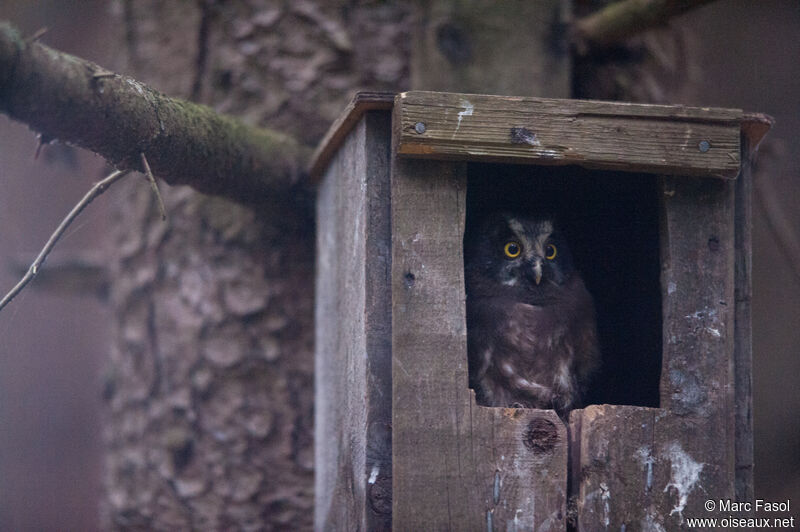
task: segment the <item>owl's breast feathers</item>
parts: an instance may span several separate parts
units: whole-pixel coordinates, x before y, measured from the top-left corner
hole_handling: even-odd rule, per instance
[[[479,404],[490,406],[517,406],[533,408],[554,408],[561,414],[580,405],[589,378],[599,363],[599,358],[593,302],[580,277],[575,275],[562,286],[558,297],[544,305],[536,305],[510,300],[503,295],[470,297],[467,303],[469,343],[470,384],[475,390]]]

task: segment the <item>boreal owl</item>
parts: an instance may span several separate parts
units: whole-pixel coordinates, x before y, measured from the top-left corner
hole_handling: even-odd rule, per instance
[[[582,398],[590,378],[600,362],[593,301],[574,265],[567,243],[551,219],[494,212],[469,228],[465,237],[465,272],[467,304],[468,351],[470,387],[475,390],[478,405],[535,408],[554,408],[563,418],[570,409],[582,406]]]

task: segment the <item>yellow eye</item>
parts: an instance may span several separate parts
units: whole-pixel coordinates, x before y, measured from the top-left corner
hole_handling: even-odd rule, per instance
[[[546,250],[546,255],[545,255],[548,260],[552,260],[556,257],[557,253],[557,250],[556,246],[552,244],[548,244]]]
[[[512,259],[518,257],[521,253],[521,248],[520,244],[514,241],[509,241],[511,242],[506,243],[504,247],[504,252],[507,257]]]

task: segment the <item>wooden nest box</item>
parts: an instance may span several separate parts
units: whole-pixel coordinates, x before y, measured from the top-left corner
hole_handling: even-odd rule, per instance
[[[316,528],[320,530],[675,530],[688,518],[716,516],[703,507],[706,500],[752,501],[751,345],[750,328],[750,155],[769,126],[768,119],[739,110],[408,91],[397,95],[359,93],[315,154],[311,174],[318,182],[316,309]],[[553,410],[479,407],[468,384],[463,248],[465,223],[484,208],[536,209],[544,203],[556,211],[569,231],[575,260],[596,303],[603,365],[585,408],[571,412],[566,426]]]

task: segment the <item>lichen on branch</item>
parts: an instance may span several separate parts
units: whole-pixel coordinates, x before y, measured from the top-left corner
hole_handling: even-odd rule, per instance
[[[50,48],[34,40],[26,40],[8,23],[0,21],[0,111],[40,132],[43,140],[56,139],[94,151],[118,168],[142,171],[141,154],[145,154],[155,175],[172,185],[188,185],[201,192],[249,202],[258,201],[259,197],[283,197],[298,190],[311,149],[280,132],[250,126],[205,106],[167,96],[131,78],[110,72],[93,63]]]

